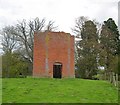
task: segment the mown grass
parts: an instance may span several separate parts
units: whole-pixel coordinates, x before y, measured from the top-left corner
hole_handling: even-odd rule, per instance
[[[109,83],[105,81],[92,80],[74,79],[57,79],[39,78],[12,78],[8,79],[3,79],[2,82],[3,83],[2,88],[2,99],[3,103],[117,103],[118,101],[118,94],[117,90],[114,86]]]

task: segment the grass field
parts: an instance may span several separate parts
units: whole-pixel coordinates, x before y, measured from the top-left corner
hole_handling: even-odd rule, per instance
[[[2,102],[5,103],[117,103],[118,99],[117,89],[112,85],[109,83],[105,81],[92,80],[74,79],[58,79],[32,78],[11,78],[9,79],[3,79],[2,82]]]

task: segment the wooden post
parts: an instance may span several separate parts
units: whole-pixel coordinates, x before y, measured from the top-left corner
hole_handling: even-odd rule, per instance
[[[118,88],[118,74],[116,74],[116,84]]]
[[[113,71],[113,84],[116,86],[115,74]]]
[[[112,79],[113,75],[112,77],[112,72],[110,72],[110,82],[111,84],[113,80]]]

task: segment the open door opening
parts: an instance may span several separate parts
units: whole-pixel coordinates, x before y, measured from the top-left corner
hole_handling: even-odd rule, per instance
[[[61,78],[62,76],[62,64],[60,63],[54,63],[53,68],[53,78]]]

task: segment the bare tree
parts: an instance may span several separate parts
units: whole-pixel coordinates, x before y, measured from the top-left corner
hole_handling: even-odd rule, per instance
[[[3,28],[2,32],[3,38],[3,44],[2,42],[3,47],[3,51],[9,51],[16,50],[22,57],[28,61],[28,62],[33,63],[33,50],[34,32],[37,31],[42,31],[40,32],[49,31],[53,31],[58,27],[53,24],[56,22],[52,21],[49,21],[47,25],[46,26],[45,28],[45,24],[46,20],[44,18],[40,20],[39,18],[35,18],[34,20],[31,20],[27,22],[28,21],[24,20],[20,22],[14,26],[8,26],[4,28]],[[15,50],[15,46],[17,46],[16,48]]]
[[[44,30],[49,31],[54,31],[59,27],[54,25],[56,23],[54,21],[50,20],[47,25],[46,29]]]
[[[76,50],[80,49],[78,45],[80,40],[81,40],[81,31],[83,26],[88,19],[88,17],[80,16],[82,17],[78,17],[75,21],[75,25],[72,29],[72,30],[75,35],[76,40],[75,41],[75,50],[76,48],[75,53],[75,61],[76,63],[79,58],[78,54],[79,56],[79,52]]]
[[[6,63],[9,67],[8,69],[7,67],[7,71],[10,71],[10,67],[8,60],[11,56],[11,55],[13,52],[13,51],[17,53],[19,56],[21,58],[27,62],[29,66],[30,67],[28,67],[30,74],[32,70],[33,58],[33,50],[34,36],[34,32],[37,31],[42,32],[47,31],[45,30],[52,31],[56,29],[56,28],[53,21],[49,21],[49,22],[46,26],[45,24],[46,20],[44,18],[40,20],[39,18],[34,18],[36,19],[30,20],[28,21],[24,20],[20,22],[18,20],[18,23],[16,25],[12,26],[6,26],[6,27],[2,29],[2,33],[1,34],[3,37],[2,44],[3,48],[2,48],[5,53],[7,52],[11,52],[7,54],[7,59]],[[47,30],[46,28],[47,26]],[[9,74],[9,72],[7,73]],[[7,76],[9,77],[9,75]]]
[[[18,23],[16,27],[17,32],[16,32],[15,36],[18,36],[18,40],[17,40],[19,43],[19,47],[18,51],[21,55],[21,56],[30,62],[33,63],[33,42],[34,32],[37,31],[42,31],[43,28],[45,24],[45,19],[39,20],[39,18],[34,19],[33,21],[29,21],[27,24],[26,20],[22,20],[24,21]]]
[[[15,31],[15,27],[11,26],[6,26],[6,27],[2,29],[1,33],[2,37],[2,49],[4,52],[5,53],[3,57],[2,55],[3,60],[3,64],[2,67],[4,68],[4,72],[6,72],[6,76],[9,77],[10,69],[11,60],[12,56],[11,58],[12,52],[17,48],[17,44],[16,37],[18,36],[14,36],[13,33],[15,33],[16,29]]]
[[[11,26],[5,26],[7,27],[3,28],[1,33],[2,37],[2,47],[4,48],[2,48],[5,53],[9,53],[7,52],[11,53],[17,46],[16,36],[13,35],[13,34],[15,31],[15,27]]]
[[[77,37],[80,37],[80,35],[82,28],[84,24],[88,19],[88,17],[80,16],[82,17],[78,17],[75,21],[75,25],[73,29],[72,27],[72,31],[76,34],[74,35],[77,35]]]

